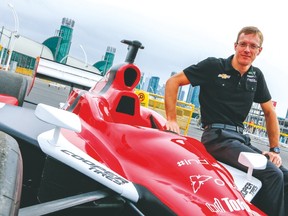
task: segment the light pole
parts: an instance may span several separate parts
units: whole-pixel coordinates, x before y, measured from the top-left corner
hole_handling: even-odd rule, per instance
[[[2,44],[1,46],[1,42],[0,44],[1,48],[0,62],[0,66],[2,69],[2,60],[4,52],[4,47]],[[1,37],[0,38],[0,42],[2,41],[3,34],[4,30],[4,26],[2,26]]]
[[[17,38],[19,37],[18,33],[19,29],[19,21],[18,16],[15,10],[13,5],[10,2],[8,5],[11,9],[12,11],[15,24],[15,29],[12,33],[11,31],[11,35],[8,47],[8,59],[6,64],[5,71],[8,71],[10,62],[12,55],[12,54],[14,47],[15,44],[14,37]]]
[[[19,21],[18,16],[15,9],[14,10],[14,6],[10,3],[8,3],[8,6],[11,8],[13,15],[15,23],[15,28],[13,29],[15,29],[14,33],[16,34],[14,35],[17,35],[19,30]]]
[[[69,54],[68,54],[62,58],[59,63],[63,63],[64,60],[68,58]]]
[[[88,67],[88,62],[87,55],[82,45],[80,43],[80,48],[81,48],[84,54],[85,60],[85,67]]]
[[[80,43],[80,47],[84,54],[85,60],[85,67],[88,67],[87,55],[82,45]],[[62,62],[69,57],[69,54],[67,54],[67,55],[63,57],[60,61],[60,63],[64,63]]]

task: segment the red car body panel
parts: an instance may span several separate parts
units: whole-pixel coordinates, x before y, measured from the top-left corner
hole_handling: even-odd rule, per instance
[[[1,102],[12,105],[18,106],[18,99],[12,96],[4,94],[0,94],[0,102]]]

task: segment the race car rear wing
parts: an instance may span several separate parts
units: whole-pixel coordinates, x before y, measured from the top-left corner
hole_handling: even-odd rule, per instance
[[[34,78],[35,76],[37,77],[46,79],[55,82],[73,87],[74,87],[87,90],[94,86],[96,82],[98,82],[103,76],[100,75],[100,72],[98,75],[96,72],[83,69],[56,62],[42,57],[38,57],[36,60],[36,64]]]
[[[37,57],[36,61],[35,72],[33,76],[33,80],[28,90],[28,94],[29,94],[34,84],[35,77],[43,78],[61,84],[86,90],[88,90],[96,84],[99,80],[104,77],[99,73],[68,65],[60,63],[41,57]],[[121,42],[128,45],[128,52],[126,57],[125,62],[132,64],[136,57],[137,53],[139,49],[145,49],[139,41],[122,40]]]

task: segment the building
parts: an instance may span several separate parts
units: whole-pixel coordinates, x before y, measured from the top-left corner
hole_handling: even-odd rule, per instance
[[[165,94],[165,84],[161,85],[163,86],[159,86],[158,93],[159,95],[164,96]]]
[[[115,48],[108,46],[103,60],[96,62],[93,66],[97,68],[97,69],[102,73],[100,74],[104,76],[109,69],[110,69],[113,64],[114,59],[116,51],[116,48]]]
[[[178,72],[171,72],[170,77],[176,74]]]
[[[184,89],[183,91],[182,88],[179,88],[178,96],[178,100],[183,101],[184,101],[185,93]]]
[[[196,86],[194,87],[191,85],[189,85],[188,94],[186,100],[187,103],[190,103],[194,104],[195,108],[199,108],[200,107],[199,98],[200,86]]]
[[[144,77],[145,73],[141,72],[141,76],[138,84],[136,87],[138,89],[143,89],[142,86],[143,88],[144,82]]]
[[[2,27],[0,34],[0,69],[15,71],[22,74],[29,75],[33,73],[37,56],[38,57],[41,57],[71,66],[90,71],[99,74],[106,70],[101,71],[94,65],[98,63],[97,62],[93,65],[88,64],[86,58],[85,61],[73,57],[69,55],[69,53],[73,37],[73,28],[76,23],[72,20],[67,18],[63,18],[62,23],[59,30],[57,30],[55,36],[50,37],[42,43],[37,42],[24,36],[17,34],[17,35],[12,31],[9,30]],[[116,49],[109,47],[106,52],[105,57],[106,67],[103,69],[108,69],[113,64],[114,56]]]
[[[147,91],[148,91],[148,87],[150,78],[149,77],[145,77],[145,81],[143,83],[141,87],[142,90]]]
[[[195,86],[194,88],[193,86],[193,91],[192,96],[191,103],[195,105],[196,108],[199,108],[200,106],[199,100],[200,86]]]
[[[62,24],[59,30],[56,31],[56,35],[47,39],[43,42],[43,45],[47,46],[52,52],[53,54],[54,60],[59,63],[63,63],[66,64],[69,53],[71,47],[73,31],[73,28],[75,24],[75,21],[71,19],[65,18],[62,19]]]
[[[178,90],[177,99],[183,101],[185,96],[185,91],[182,90],[182,86],[180,86]],[[171,72],[170,77],[176,74],[178,72]]]
[[[34,68],[36,60],[36,57],[41,56],[45,58],[53,60],[54,59],[52,51],[44,45],[36,42],[32,40],[20,35],[14,36],[12,32],[2,27],[0,38],[0,45],[1,43],[0,52],[1,52],[0,57],[0,65],[1,69],[8,70],[10,65],[10,69],[16,70],[17,72],[21,72],[25,73],[25,70],[30,76]],[[10,54],[11,56],[11,61],[8,61]],[[14,50],[11,52],[12,48]]]
[[[147,91],[151,93],[157,94],[158,87],[160,79],[159,77],[153,76],[149,79],[149,83],[148,86]]]

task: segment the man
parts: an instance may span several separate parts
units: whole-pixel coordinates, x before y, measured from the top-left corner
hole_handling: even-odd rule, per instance
[[[201,110],[201,119],[204,130],[201,140],[205,146],[208,152],[218,160],[242,170],[246,171],[245,167],[238,163],[238,157],[241,152],[256,152],[268,155],[270,159],[265,170],[253,170],[253,176],[261,180],[262,184],[262,188],[252,201],[260,209],[270,216],[288,215],[288,170],[282,166],[279,145],[279,127],[277,118],[263,74],[259,68],[252,66],[253,62],[262,50],[263,36],[261,32],[257,27],[249,26],[241,29],[234,44],[235,54],[226,59],[208,58],[196,64],[189,67],[169,78],[166,83],[165,94],[165,106],[167,119],[166,128],[179,134],[180,130],[176,120],[176,108],[177,94],[179,86],[190,84],[194,86],[200,85],[199,99]],[[253,102],[260,103],[265,116],[267,133],[269,138],[270,147],[269,151],[262,152],[258,149],[251,145],[249,136],[243,134],[243,122],[248,114]]]

